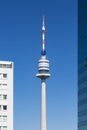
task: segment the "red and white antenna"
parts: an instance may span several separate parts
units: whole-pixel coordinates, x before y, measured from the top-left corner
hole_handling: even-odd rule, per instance
[[[45,46],[45,26],[44,17],[43,15],[42,22],[42,55],[46,55]]]

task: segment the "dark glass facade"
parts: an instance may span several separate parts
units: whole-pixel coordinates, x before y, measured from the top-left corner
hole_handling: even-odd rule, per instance
[[[87,0],[78,0],[78,130],[87,130]]]

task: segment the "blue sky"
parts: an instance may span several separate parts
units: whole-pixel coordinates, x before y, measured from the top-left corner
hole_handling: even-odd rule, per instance
[[[1,0],[0,3],[0,60],[9,60],[14,62],[14,130],[40,130],[40,88],[41,90],[40,84],[40,80],[35,77],[37,70],[38,61],[40,57],[41,49],[41,36],[42,16],[45,15],[46,39],[45,43],[46,43],[47,58],[50,60],[50,68],[51,78],[47,80],[47,130],[77,130],[77,0],[43,0],[45,1],[37,0],[38,1],[32,0],[18,0],[13,1]]]

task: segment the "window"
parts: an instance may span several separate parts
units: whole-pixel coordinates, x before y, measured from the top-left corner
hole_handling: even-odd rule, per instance
[[[0,78],[2,79],[3,78],[7,78],[7,74],[3,73],[5,74],[1,73],[0,74]]]
[[[0,122],[4,122],[2,121],[6,122],[7,120],[7,116],[5,115],[0,115]]]
[[[3,78],[7,78],[7,74],[3,74]]]
[[[4,74],[0,73],[0,78],[3,78],[3,75]]]
[[[1,83],[0,85],[0,90],[1,88]]]
[[[2,106],[0,104],[0,110],[2,110]]]
[[[2,116],[0,114],[0,123],[2,120]]]
[[[0,64],[0,68],[12,68],[12,64]]]
[[[0,84],[0,89],[7,89],[7,84]]]
[[[7,130],[7,126],[3,126],[2,129],[3,130]]]
[[[5,94],[0,94],[0,100],[6,100],[7,99],[7,95]]]
[[[0,105],[0,110],[7,110],[7,105]]]
[[[2,94],[0,94],[0,101],[2,98]]]
[[[5,105],[3,105],[3,110],[7,110],[7,106]]]
[[[6,100],[7,99],[7,95],[3,95],[3,99]]]
[[[7,88],[7,84],[2,84],[2,89],[6,89]]]
[[[3,117],[3,121],[7,121],[7,116],[5,115],[1,116]]]

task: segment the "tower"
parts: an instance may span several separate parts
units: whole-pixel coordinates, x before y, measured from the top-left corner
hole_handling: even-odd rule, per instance
[[[87,9],[87,0],[79,0],[78,3],[78,130],[87,130],[87,13],[86,15]]]
[[[46,79],[50,77],[49,68],[49,59],[48,61],[46,57],[45,44],[45,28],[44,21],[44,17],[43,15],[42,29],[42,45],[41,58],[38,62],[38,74],[37,72],[36,76],[41,79],[41,121],[40,128],[41,126],[40,130],[46,130]]]
[[[13,130],[13,62],[4,61],[0,61],[0,130]]]

